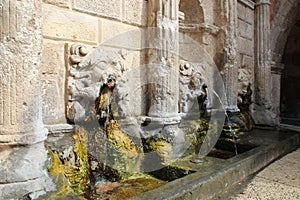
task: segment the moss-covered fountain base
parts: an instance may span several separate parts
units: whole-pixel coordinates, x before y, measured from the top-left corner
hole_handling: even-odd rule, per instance
[[[51,163],[49,170],[52,174],[57,184],[57,191],[38,198],[42,199],[132,199],[194,199],[196,198],[207,199],[217,198],[223,191],[227,190],[234,185],[248,176],[254,173],[278,157],[283,155],[298,147],[299,148],[300,134],[296,132],[285,130],[261,130],[255,129],[251,132],[243,133],[235,142],[225,137],[221,137],[218,141],[215,147],[206,157],[202,158],[204,162],[199,163],[191,162],[194,155],[190,155],[176,161],[171,164],[160,169],[147,173],[123,173],[108,166],[104,169],[98,171],[103,177],[102,182],[95,183],[95,170],[92,170],[93,161],[88,153],[87,137],[83,128],[79,126],[74,133],[67,134],[56,137],[52,136],[48,138],[47,144],[51,158]],[[119,138],[118,141],[122,144],[120,149],[125,148],[129,148],[135,152],[137,151],[130,144],[125,142],[128,138],[124,140]],[[119,131],[117,124],[113,124],[114,131]]]

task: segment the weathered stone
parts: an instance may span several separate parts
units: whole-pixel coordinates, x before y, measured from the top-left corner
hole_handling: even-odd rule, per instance
[[[148,71],[149,75],[148,80],[149,104],[149,109],[148,116],[159,118],[177,118],[178,116],[178,85],[179,78],[178,67],[178,60],[179,46],[178,33],[179,29],[178,16],[178,10],[179,12],[177,1],[175,3],[170,1],[151,0],[149,1],[148,16],[148,27],[156,28],[153,32],[149,32],[148,39],[149,45],[153,49],[149,49],[148,56]]]
[[[70,1],[68,0],[43,0],[44,3],[52,4],[60,7],[69,7],[70,5]]]
[[[99,41],[100,43],[105,42],[106,42],[110,39],[111,39],[120,34],[126,34],[126,32],[138,29],[137,27],[133,26],[110,20],[105,19],[101,19],[100,21],[99,19],[99,39],[100,37]],[[138,41],[139,41],[138,37],[137,40]]]
[[[66,123],[65,114],[65,100],[64,98],[65,88],[61,86],[65,85],[65,73],[64,43],[52,41],[51,40],[43,39],[43,44],[42,75],[42,79],[43,101],[43,120],[45,124]]]
[[[121,20],[122,6],[122,1],[120,0],[113,0],[109,1],[101,0],[75,0],[74,3],[74,8],[77,10],[104,16],[107,17]]]
[[[222,25],[226,27],[225,43],[223,48],[224,56],[223,70],[224,71],[220,72],[224,74],[223,79],[225,83],[226,99],[224,104],[227,111],[234,112],[238,112],[237,101],[237,80],[233,77],[236,77],[238,73],[237,60],[236,62],[237,50],[237,28],[238,24],[237,13],[237,2],[229,0],[224,0],[221,2],[229,7],[227,10],[226,6],[221,10],[223,14],[222,18],[225,19]]]
[[[123,65],[125,52],[120,51],[120,49],[101,46],[92,51],[85,59],[86,53],[87,55],[86,47],[79,44],[74,44],[69,48],[70,54],[69,58],[71,65],[68,66],[68,75],[69,75],[67,84],[68,86],[67,94],[68,94],[67,116],[70,121],[74,122],[78,122],[83,121],[89,116],[93,118],[97,115],[94,111],[94,107],[95,101],[98,96],[100,91],[100,87],[105,83],[110,75],[114,75],[117,81],[121,79],[122,70],[124,70]]]
[[[250,23],[248,24],[253,24],[254,26],[254,10],[252,9],[248,9],[250,8],[246,9],[245,16],[245,22]]]
[[[239,3],[244,5],[245,6],[250,7],[248,8],[254,9],[255,3],[251,0],[238,0]]]
[[[0,156],[0,168],[1,174],[0,199],[20,198],[24,195],[31,193],[40,194],[53,188],[52,184],[43,167],[47,158],[43,142],[46,138],[47,130],[44,128],[42,120],[42,98],[40,85],[41,67],[42,37],[42,29],[41,2],[31,1],[22,2],[13,0],[1,2],[1,26],[5,29],[1,29],[0,46],[1,50],[0,55],[1,62],[0,67],[0,114],[0,141],[1,145]]]
[[[283,64],[277,64],[273,63],[271,64],[272,76],[272,93],[271,91],[272,99],[272,111],[277,116],[275,123],[277,124],[281,123],[279,122],[280,110],[280,105],[281,85],[281,77],[284,66]]]
[[[255,50],[254,48],[255,55],[254,60],[255,58],[255,89],[254,87],[255,94],[255,98],[254,103],[255,103],[252,107],[252,113],[254,120],[256,124],[263,124],[273,126],[275,125],[275,120],[276,116],[271,110],[271,89],[270,91],[271,83],[271,68],[269,60],[270,58],[270,54],[269,50],[270,46],[270,21],[266,20],[270,15],[270,0],[257,0],[256,5],[255,16],[257,20],[255,28]]]
[[[246,17],[245,15],[246,11],[246,8],[244,4],[238,3],[237,6],[238,19],[243,20],[244,21]]]
[[[97,18],[89,16],[83,17],[79,14],[74,12],[62,10],[58,10],[45,4],[43,6],[43,14],[44,18],[43,25],[43,36],[48,37],[62,39],[66,40],[79,41],[91,43],[96,43],[97,39],[98,26],[98,22]]]
[[[253,29],[253,25],[240,20],[239,19],[238,24],[239,36],[249,40],[252,40],[253,38],[254,32],[252,31]]]
[[[48,130],[49,135],[56,136],[60,136],[66,133],[70,133],[74,131],[74,126],[69,124],[57,124],[53,125],[45,125],[45,126]]]
[[[141,26],[145,26],[147,22],[147,1],[140,1],[132,0],[131,0],[124,1],[124,3],[123,20],[129,23],[136,24]]]
[[[246,39],[242,37],[239,37],[238,41],[237,42],[238,49],[240,54],[244,54],[249,56],[252,55],[253,55],[253,50],[254,42],[252,40]]]

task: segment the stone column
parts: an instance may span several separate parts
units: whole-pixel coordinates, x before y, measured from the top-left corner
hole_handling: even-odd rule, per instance
[[[179,85],[179,77],[178,60],[179,44],[178,33],[179,29],[178,20],[178,0],[149,0],[149,16],[148,20],[149,32],[149,46],[150,48],[148,52],[148,81],[149,85],[148,89],[149,95],[149,109],[148,116],[151,117],[169,120],[173,118],[178,120],[178,107]]]
[[[184,132],[179,129],[180,117],[178,113],[179,85],[179,72],[178,59],[179,45],[178,0],[149,0],[148,25],[148,41],[149,49],[147,53],[148,65],[148,91],[149,99],[148,103],[149,109],[145,120],[152,123],[146,126],[143,126],[143,133],[146,138],[150,138],[149,143],[150,151],[156,151],[160,157],[156,160],[162,160],[167,163],[181,156],[187,148]],[[149,158],[149,165],[151,165],[156,158]],[[150,149],[153,147],[159,147],[155,149]]]
[[[272,85],[272,90],[271,94],[272,100],[272,111],[275,115],[276,116],[275,121],[275,125],[279,125],[280,123],[280,111],[281,93],[281,80],[282,70],[284,69],[284,65],[281,63],[271,63],[272,79],[271,77]]]
[[[269,55],[270,53],[270,0],[256,0],[255,15],[255,31],[254,60],[255,58],[254,67],[255,73],[254,80],[255,82],[254,87],[254,104],[252,107],[252,114],[255,124],[258,124],[274,126],[275,124],[274,117],[275,119],[274,113],[271,112],[271,68]]]
[[[42,37],[41,28],[42,24],[41,9],[41,1],[37,0],[27,0],[23,1],[13,0],[2,0],[0,4],[0,50],[0,136],[0,199],[20,198],[24,195],[29,194],[34,198],[48,189],[53,189],[45,171],[45,163],[47,156],[43,141],[47,138],[47,129],[44,128],[42,120],[42,108],[41,89],[39,80],[40,76],[42,43]]]
[[[238,82],[238,68],[236,60],[237,51],[237,28],[238,30],[237,23],[237,0],[223,0],[222,2],[223,18],[225,19],[226,35],[224,47],[224,68],[223,75],[225,85],[226,97],[225,107],[226,111],[234,113],[239,111],[237,104],[237,100],[238,92],[237,88]]]

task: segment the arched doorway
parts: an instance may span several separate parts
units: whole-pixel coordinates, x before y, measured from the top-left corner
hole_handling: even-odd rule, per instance
[[[284,69],[282,73],[281,82],[281,97],[280,112],[281,122],[291,124],[300,125],[300,13],[300,6],[298,5],[298,13],[295,24],[294,23],[287,40],[284,51],[282,59],[282,63],[285,65]]]

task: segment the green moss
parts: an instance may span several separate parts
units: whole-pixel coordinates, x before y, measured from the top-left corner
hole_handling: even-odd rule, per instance
[[[240,128],[238,124],[234,123],[226,123],[228,124],[224,125],[221,135],[221,137],[229,138],[233,139],[232,138],[240,132]]]
[[[59,153],[55,151],[50,148],[51,164],[49,171],[54,177],[58,189],[57,194],[60,195],[64,195],[68,193],[73,192],[81,196],[85,196],[89,191],[89,185],[90,181],[89,177],[90,173],[90,169],[88,159],[87,136],[84,130],[79,128],[73,135],[74,141],[74,145],[73,150],[70,154],[70,156],[66,158],[62,158]]]
[[[208,128],[209,127],[208,122],[205,118],[201,118],[198,120],[193,120],[189,122],[189,129],[188,127],[185,131],[186,136],[191,144],[192,144],[190,148],[187,152],[187,155],[194,154],[198,154],[201,146],[207,134]]]
[[[107,135],[108,139],[107,150],[107,165],[114,169],[116,169],[120,174],[122,179],[126,178],[131,175],[137,171],[138,171],[140,159],[138,149],[135,144],[130,138],[127,133],[123,132],[120,128],[120,127],[115,121],[111,121],[107,128]]]
[[[70,159],[65,162],[66,170],[66,175],[71,184],[71,186],[75,193],[79,194],[80,195],[84,195],[89,189],[89,185],[90,181],[89,177],[90,173],[90,170],[88,158],[87,137],[86,133],[83,130],[82,132],[78,131],[80,132],[75,132],[73,136],[75,141],[74,149],[75,159],[75,164],[74,166]]]
[[[66,171],[65,167],[63,164],[57,152],[50,150],[49,152],[50,154],[52,163],[50,169],[49,167],[49,171],[54,177],[54,181],[56,184],[58,189],[57,194],[57,196],[65,195],[71,191],[73,191],[71,187],[70,183],[66,176],[65,177]]]

